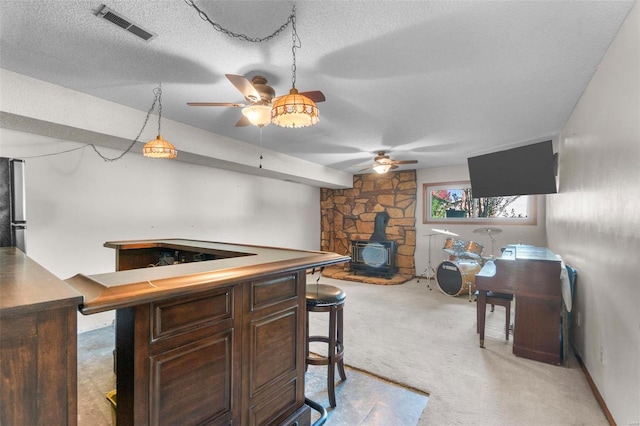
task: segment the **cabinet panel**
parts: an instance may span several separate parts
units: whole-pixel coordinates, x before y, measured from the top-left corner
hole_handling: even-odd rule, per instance
[[[518,295],[516,299],[516,309],[513,348],[513,353],[518,356],[552,364],[559,365],[561,348],[560,331],[561,304],[560,300],[535,298]]]
[[[298,344],[297,338],[296,327],[299,317],[298,307],[295,306],[284,311],[251,322],[250,329],[251,346],[250,351],[250,361],[251,368],[250,385],[251,397],[255,396],[261,389],[288,374],[295,374],[297,365],[296,360],[296,348]]]
[[[151,383],[150,410],[151,424],[180,424],[184,425],[208,423],[226,424],[232,421],[232,399],[233,329],[225,333],[151,357]]]
[[[270,424],[275,419],[283,417],[283,413],[291,413],[298,407],[297,398],[300,382],[294,378],[266,396],[261,402],[250,407],[250,425],[254,426]]]
[[[20,339],[16,338],[9,340],[2,339],[0,343],[0,378],[3,384],[0,388],[0,424],[6,425],[33,424],[38,424],[37,416],[38,412],[36,403],[37,399],[37,336]],[[0,326],[4,331],[4,321],[0,321]]]
[[[15,339],[20,339],[37,335],[37,315],[32,313],[33,314],[21,315],[15,315],[0,317],[0,329],[3,333],[0,337],[0,343]]]
[[[303,270],[292,273],[275,275],[251,282],[250,293],[247,298],[245,306],[248,311],[248,319],[245,323],[245,331],[243,363],[243,383],[247,422],[251,425],[277,425],[291,418],[304,404],[304,376],[305,302],[304,293],[306,277]],[[302,411],[302,418],[306,418],[308,414]]]
[[[0,329],[2,333],[0,340],[0,381],[0,425],[29,425],[33,424],[54,425],[75,425],[77,420],[76,371],[76,309],[72,308],[54,309],[14,316],[7,316],[0,318]]]
[[[170,336],[204,324],[222,321],[233,317],[233,288],[227,288],[222,291],[218,291],[196,299],[192,296],[175,299],[169,302],[153,303],[153,339]]]
[[[38,400],[40,411],[39,424],[47,425],[75,423],[77,414],[76,390],[70,394],[69,390],[70,386],[76,389],[77,370],[76,341],[77,332],[75,323],[77,316],[75,309],[65,309],[63,310],[48,310],[39,313],[38,324],[38,379],[39,383]],[[68,332],[68,320],[73,322],[73,332]],[[71,404],[59,404],[60,399],[74,402]],[[61,341],[68,345],[61,345]]]
[[[311,426],[311,408],[307,405],[303,405],[290,416],[288,418],[281,422],[280,426]]]
[[[253,311],[281,302],[298,297],[298,282],[294,273],[290,275],[282,276],[266,280],[256,281],[251,284],[251,311]]]

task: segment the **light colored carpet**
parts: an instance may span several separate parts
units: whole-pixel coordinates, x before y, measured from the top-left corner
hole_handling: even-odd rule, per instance
[[[514,356],[512,352],[512,335],[508,343],[504,338],[504,308],[496,306],[494,313],[487,312],[485,348],[481,350],[476,329],[476,307],[465,297],[453,297],[443,294],[432,284],[433,291],[428,290],[424,279],[418,284],[415,279],[401,285],[381,286],[321,277],[319,283],[334,284],[344,289],[347,295],[344,313],[345,363],[352,366],[429,393],[429,400],[418,425],[456,425],[609,425],[598,404],[576,359],[571,357],[569,369]],[[311,334],[325,333],[328,326],[326,315],[312,315],[310,321]],[[315,282],[318,276],[308,276],[308,282]]]

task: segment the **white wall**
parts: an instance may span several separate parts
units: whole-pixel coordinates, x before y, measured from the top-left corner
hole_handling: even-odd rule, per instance
[[[561,135],[559,159],[560,194],[548,197],[547,228],[550,248],[578,270],[574,314],[574,344],[578,351],[615,421],[619,425],[640,424],[640,275],[638,271],[640,254],[640,5],[636,3],[593,77]]]
[[[499,256],[501,247],[508,244],[522,243],[537,246],[546,246],[544,207],[544,196],[538,196],[538,216],[536,225],[514,225],[456,224],[422,223],[424,202],[423,193],[423,185],[441,182],[469,181],[468,167],[465,165],[417,170],[418,191],[416,215],[416,232],[417,236],[415,258],[417,275],[421,275],[427,266],[429,259],[428,253],[429,239],[428,234],[433,234],[432,229],[446,229],[460,235],[457,239],[476,242],[484,246],[482,255],[487,256],[491,255],[492,246],[490,238],[485,234],[475,234],[473,230],[489,226],[499,228],[502,232],[494,235],[495,243],[495,256]],[[431,256],[432,267],[437,271],[439,265],[443,260],[448,259],[448,255],[442,251],[447,235],[442,234],[432,237]]]
[[[320,190],[315,187],[168,160],[151,159],[130,152],[117,162],[105,162],[88,147],[65,154],[26,159],[27,227],[27,251],[29,256],[60,278],[65,279],[78,273],[93,274],[115,271],[115,251],[103,247],[104,241],[129,239],[177,237],[317,250],[320,244]],[[0,156],[22,158],[65,150],[82,145],[14,131],[2,129],[0,136]],[[112,323],[113,313],[79,316],[80,331]],[[103,148],[99,150],[110,157],[118,156],[120,152]]]

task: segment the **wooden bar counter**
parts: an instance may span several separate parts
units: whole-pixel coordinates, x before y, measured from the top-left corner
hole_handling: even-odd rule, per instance
[[[305,290],[307,269],[351,261],[349,257],[330,253],[178,239],[107,242],[105,246],[116,250],[116,272],[90,276],[78,275],[65,281],[86,296],[80,312],[87,314],[116,309],[117,425],[191,424],[240,425],[309,425],[310,409],[304,402],[305,342]],[[175,262],[167,266],[154,265]]]
[[[82,296],[15,247],[0,248],[0,425],[77,425],[77,307],[82,301]]]

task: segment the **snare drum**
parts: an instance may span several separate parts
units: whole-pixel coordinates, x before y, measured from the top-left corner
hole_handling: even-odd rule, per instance
[[[468,257],[475,259],[479,259],[481,258],[481,254],[483,250],[483,245],[479,243],[472,241],[470,241],[466,243],[464,250],[464,254]]]
[[[438,285],[440,289],[444,294],[454,296],[470,293],[475,293],[475,276],[482,268],[480,264],[472,260],[456,261],[443,261],[438,267],[436,275]]]

